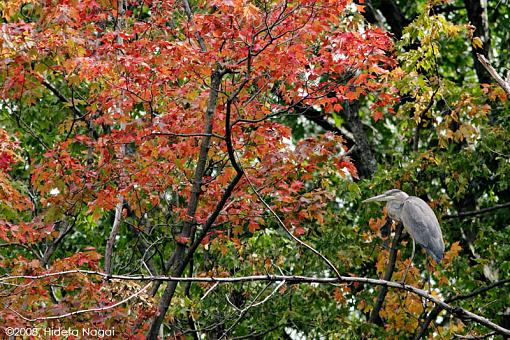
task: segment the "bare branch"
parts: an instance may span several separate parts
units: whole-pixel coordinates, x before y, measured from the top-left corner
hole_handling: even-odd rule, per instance
[[[454,334],[454,337],[460,339],[485,339],[491,336],[497,335],[495,331],[492,332],[490,332],[483,335],[475,335],[469,336],[471,335],[463,336],[465,335]]]
[[[378,285],[410,292],[430,301],[460,319],[465,320],[471,320],[477,323],[495,331],[499,334],[510,336],[510,330],[506,329],[479,315],[473,313],[460,307],[453,306],[446,302],[430,294],[426,291],[410,285],[391,281],[361,277],[340,276],[338,277],[312,277],[293,275],[294,276],[276,275],[259,275],[235,277],[184,277],[162,276],[126,275],[112,275],[102,272],[76,269],[67,271],[49,273],[38,275],[27,275],[0,277],[0,282],[9,281],[19,279],[28,279],[35,280],[64,275],[77,274],[95,275],[107,278],[124,280],[141,281],[190,282],[234,283],[251,282],[280,282],[284,281],[288,284],[308,284],[315,283],[319,284],[360,283],[371,285]],[[117,306],[138,295],[150,285],[147,285],[140,291],[120,302],[110,306],[91,309],[86,311],[100,311]],[[52,318],[60,318],[61,316]]]
[[[120,196],[120,199],[116,206],[114,219],[111,231],[109,237],[107,241],[104,262],[105,273],[111,273],[111,263],[113,252],[113,248],[119,228],[121,220],[122,215],[122,211],[124,200],[122,196]]]
[[[335,274],[339,279],[341,276],[338,270],[329,259],[322,254],[314,248],[298,238],[292,234],[278,215],[269,205],[262,197],[249,178],[244,171],[244,175],[247,180],[249,185],[260,201],[269,211],[275,218],[280,226],[281,226],[290,237],[298,243],[311,251],[316,255],[322,259]]]
[[[477,54],[477,57],[480,62],[489,73],[496,82],[504,89],[508,96],[510,96],[510,82],[504,80],[496,71],[489,62],[486,57],[481,54]]]
[[[464,300],[481,294],[492,289],[506,284],[510,282],[510,278],[495,282],[483,287],[479,288],[475,290],[470,293],[464,294],[459,294],[451,298],[445,300],[446,303],[450,303],[459,300]],[[417,340],[423,337],[431,322],[436,319],[439,314],[443,309],[440,305],[436,305],[431,311],[424,322],[420,324],[420,328],[415,338]]]
[[[496,210],[505,208],[510,207],[510,202],[506,202],[508,203],[499,204],[486,208],[484,208],[472,211],[462,212],[459,213],[454,215],[444,215],[443,218],[444,219],[460,218],[464,217],[473,216],[489,212]]]
[[[214,137],[222,140],[226,139],[224,137],[213,133],[208,134],[200,133],[194,133],[184,134],[180,133],[162,132],[154,132],[144,137],[145,138],[149,136],[161,136],[182,137]]]
[[[218,282],[216,283],[207,290],[205,294],[201,297],[201,301],[205,299],[211,291],[215,289],[219,284]]]
[[[128,297],[118,302],[108,306],[79,310],[72,312],[66,313],[61,315],[44,317],[28,318],[22,315],[14,310],[10,308],[9,309],[21,318],[26,321],[31,322],[47,320],[51,320],[60,319],[68,317],[75,315],[87,313],[92,312],[101,312],[117,307],[138,296],[146,290],[147,290],[151,283],[147,283],[144,287]]]
[[[220,340],[226,337],[231,330],[238,324],[251,308],[257,305],[255,302],[264,292],[271,284],[271,282],[265,286],[255,297],[248,306],[247,306],[241,310],[238,317],[230,327],[226,330],[224,332],[220,338],[218,339]],[[269,294],[265,299],[260,302],[263,303],[273,295]],[[286,281],[282,281],[278,286],[279,288]]]

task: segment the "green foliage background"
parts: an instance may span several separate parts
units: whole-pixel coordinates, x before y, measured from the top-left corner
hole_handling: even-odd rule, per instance
[[[506,208],[466,217],[450,217],[459,213],[510,202],[510,108],[508,98],[498,95],[502,91],[494,86],[481,86],[474,71],[470,33],[463,25],[467,20],[463,9],[436,15],[432,6],[447,6],[441,3],[396,1],[407,18],[412,18],[394,52],[404,77],[394,77],[394,85],[399,91],[402,100],[378,122],[373,121],[369,107],[374,98],[363,98],[360,113],[378,162],[378,169],[373,178],[347,182],[336,173],[318,172],[307,189],[326,188],[331,195],[331,202],[324,208],[322,221],[312,218],[302,220],[303,239],[334,262],[341,273],[377,278],[381,276],[376,267],[389,241],[370,228],[370,219],[382,216],[381,206],[360,204],[363,199],[396,187],[431,202],[440,222],[447,250],[457,241],[462,249],[447,268],[441,263],[432,274],[433,287],[444,298],[472,291],[491,282],[491,277],[500,280],[510,278],[510,208]],[[406,338],[417,328],[409,329],[421,317],[406,310],[407,293],[395,293],[400,305],[389,318],[391,327],[379,327],[366,321],[377,294],[376,287],[301,285],[281,286],[266,303],[248,310],[233,331],[232,337],[256,334],[268,339],[280,339],[285,332],[310,338],[380,338],[385,336]],[[268,212],[263,227],[252,235],[247,231],[241,235],[250,239],[239,247],[230,242],[214,242],[199,252],[195,264],[195,271],[216,275],[238,276],[269,273],[276,274],[317,276],[332,275],[320,259],[288,238]],[[189,296],[185,296],[186,285],[182,285],[169,313],[175,321],[173,331],[187,331],[190,312],[199,327],[213,333],[215,323],[223,331],[239,317],[239,311],[265,286],[264,282],[217,286],[205,300],[200,299],[210,286],[192,284]],[[0,106],[0,124],[17,135],[29,164],[42,155],[41,142],[52,144],[61,138],[66,109],[50,93],[34,91],[15,104],[24,108],[18,117],[7,105]],[[510,67],[510,32],[508,25],[510,11],[507,2],[490,0],[489,15],[492,43],[493,64],[501,74]],[[76,218],[76,233],[61,245],[55,257],[67,256],[81,249],[83,244],[94,244],[102,254],[108,231],[100,225],[111,225],[111,220],[94,221],[83,211]],[[488,317],[500,324],[509,323],[510,290],[507,285],[467,300],[457,301],[459,306]],[[432,331],[447,339],[455,333],[485,333],[484,328],[469,322],[461,323],[442,312],[439,324]],[[117,245],[116,266],[132,270],[133,239],[126,224]],[[280,120],[293,128],[294,142],[325,132],[308,121],[287,117]],[[426,283],[425,254],[420,250],[413,261],[421,274],[420,287]],[[28,170],[22,166],[12,171],[18,183],[27,182]],[[412,251],[407,237],[400,246],[400,259],[407,259]],[[8,219],[28,220],[31,216],[18,216],[6,206],[0,213]],[[9,253],[0,248],[0,256],[8,258],[27,253],[21,248]],[[262,296],[267,296],[276,288],[275,284],[268,286]],[[90,90],[77,84],[76,89],[86,94]],[[63,85],[58,89],[67,96],[72,95]],[[448,6],[463,6],[461,1],[453,1]],[[345,123],[340,119],[335,119],[337,127]],[[31,188],[20,185],[23,191],[30,192]],[[448,280],[439,284],[440,276]],[[360,14],[354,20],[363,20]]]

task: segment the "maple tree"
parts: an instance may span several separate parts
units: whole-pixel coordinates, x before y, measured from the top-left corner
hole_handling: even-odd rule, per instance
[[[425,3],[414,20],[395,38],[383,28],[369,23],[365,5],[345,0],[295,1],[54,0],[50,1],[20,0],[1,3],[1,88],[0,173],[2,297],[0,319],[6,327],[34,327],[115,329],[116,337],[174,337],[277,336],[287,328],[309,335],[345,336],[354,331],[368,336],[383,332],[394,335],[426,328],[421,320],[446,310],[453,320],[438,332],[448,334],[472,331],[461,322],[467,314],[476,321],[475,332],[485,326],[502,333],[505,329],[469,310],[471,306],[453,307],[443,294],[459,293],[447,285],[455,280],[472,289],[472,277],[454,274],[462,266],[457,256],[471,247],[449,238],[444,264],[432,270],[435,291],[425,292],[421,264],[411,268],[406,285],[395,284],[407,267],[403,248],[397,253],[401,230],[396,230],[391,249],[385,249],[387,218],[359,205],[359,198],[389,185],[411,189],[420,179],[433,184],[413,189],[416,194],[434,193],[432,206],[442,215],[469,190],[464,161],[475,162],[477,156],[466,153],[480,141],[480,130],[488,131],[481,148],[504,153],[509,130],[486,123],[497,104],[508,117],[508,105],[503,90],[493,85],[456,81],[453,62],[439,69],[440,54],[459,53],[455,45],[441,42],[447,38],[461,45],[467,37],[477,46],[472,27],[435,14],[433,4]],[[490,165],[500,177],[492,197],[503,196],[508,164]],[[378,169],[376,162],[386,165],[389,157],[403,166]],[[443,178],[448,191],[442,195],[435,177]],[[368,287],[382,285],[377,302]],[[362,126],[373,123],[372,137]],[[490,177],[481,165],[479,178]],[[341,285],[315,287],[312,282]],[[445,161],[455,153],[460,154],[450,164]],[[228,283],[245,276],[240,285]],[[320,321],[312,328],[308,318]],[[498,242],[509,237],[501,231]],[[369,139],[382,141],[370,147]],[[497,279],[494,288],[507,283]]]

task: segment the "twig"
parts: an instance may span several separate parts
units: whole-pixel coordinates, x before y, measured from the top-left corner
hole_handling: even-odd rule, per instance
[[[454,333],[455,338],[462,339],[485,339],[491,336],[496,335],[496,333],[494,330],[493,332],[485,333],[487,334],[476,336],[478,335],[472,336],[466,336]]]
[[[263,304],[269,300],[285,283],[285,281],[283,281],[279,283],[276,288],[261,301],[252,305],[251,307],[255,307]]]
[[[251,308],[264,302],[267,301],[267,298],[261,301],[261,303],[255,304],[255,302],[271,284],[270,282],[269,284],[264,287],[256,296],[251,302],[250,304],[241,310],[240,309],[240,313],[238,317],[230,327],[226,330],[224,332],[220,338],[218,339],[220,340],[226,337],[231,330],[237,325]],[[272,293],[267,296],[269,297],[272,296]],[[282,281],[283,283],[286,281]]]
[[[242,336],[237,337],[233,337],[231,338],[232,340],[251,339],[261,339],[263,335],[267,334],[283,326],[281,325],[276,325],[272,327],[263,331],[257,333],[253,333]]]
[[[87,309],[66,313],[61,315],[45,317],[29,318],[22,315],[14,310],[10,308],[9,309],[21,318],[26,321],[31,322],[46,320],[52,320],[64,318],[80,314],[91,312],[100,312],[108,310],[116,307],[123,304],[132,299],[136,297],[145,291],[151,284],[150,282],[140,290],[123,300],[108,306]]]
[[[510,278],[508,278],[490,284],[483,287],[477,289],[470,293],[466,294],[460,294],[446,300],[448,303],[453,302],[459,300],[465,300],[485,292],[496,287],[504,285],[508,283],[510,283]]]
[[[211,291],[215,289],[219,284],[219,282],[216,282],[213,286],[208,289],[205,294],[201,297],[201,301],[205,299]]]
[[[341,277],[340,273],[330,260],[314,248],[298,238],[292,234],[281,219],[276,213],[262,197],[249,178],[243,170],[244,175],[247,180],[249,185],[257,197],[261,202],[270,212],[274,216],[278,223],[285,231],[290,237],[298,243],[311,251],[325,262],[335,274],[339,278]]]
[[[183,0],[183,4],[186,14],[188,18],[188,22],[193,23],[193,14],[190,6],[188,0]],[[197,43],[198,42],[202,52],[206,52],[207,49],[205,44],[204,40],[198,32],[195,32],[195,38],[197,39]]]
[[[208,134],[202,133],[191,133],[185,134],[181,133],[161,132],[153,132],[148,135],[143,137],[146,138],[150,136],[161,136],[182,137],[214,137],[222,140],[226,139],[223,136],[212,133]]]
[[[498,204],[491,207],[479,209],[478,210],[463,212],[453,215],[444,215],[442,219],[462,218],[463,217],[472,216],[489,212],[496,210],[505,208],[510,207],[510,202],[506,203]]]

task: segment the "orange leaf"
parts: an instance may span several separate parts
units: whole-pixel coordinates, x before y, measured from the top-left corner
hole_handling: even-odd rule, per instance
[[[296,227],[294,231],[294,234],[297,236],[299,236],[305,233],[306,232],[305,228],[301,227]]]
[[[344,296],[343,291],[339,288],[335,288],[334,292],[333,290],[334,295],[334,299],[339,303],[345,303],[346,301],[345,297]]]
[[[184,244],[183,245],[187,244],[191,242],[191,239],[188,237],[186,237],[182,235],[179,235],[175,237],[176,242],[180,244]]]
[[[372,116],[375,122],[376,122],[382,118],[383,117],[383,113],[381,111],[377,110],[375,110],[374,112],[373,110]]]
[[[254,221],[250,221],[248,227],[249,231],[252,233],[253,233],[257,230],[260,229],[260,225],[256,222]]]

